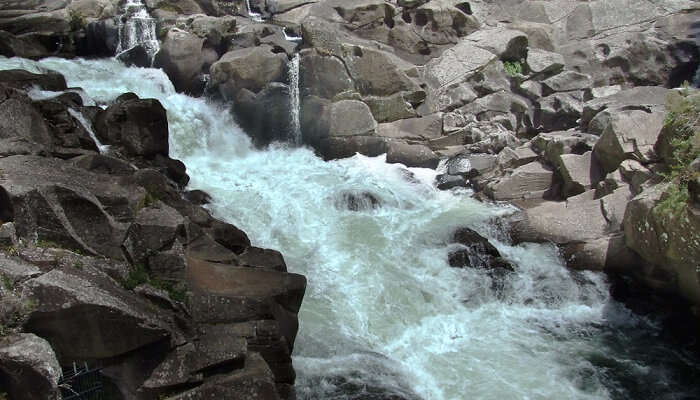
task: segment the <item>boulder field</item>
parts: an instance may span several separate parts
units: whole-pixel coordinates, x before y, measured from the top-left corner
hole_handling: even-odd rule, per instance
[[[555,242],[569,267],[626,275],[662,295],[682,297],[700,316],[700,170],[697,117],[700,101],[695,88],[677,89],[686,82],[698,84],[700,6],[693,0],[496,1],[484,0],[250,0],[250,11],[244,1],[183,0],[143,1],[157,23],[161,48],[152,63],[166,72],[178,91],[228,102],[233,115],[259,146],[289,137],[293,115],[298,115],[302,140],[326,159],[385,154],[388,162],[440,169],[437,188],[471,187],[480,200],[510,202],[519,208],[509,226],[513,242]],[[304,290],[303,277],[286,273],[281,254],[251,247],[243,231],[212,218],[199,204],[207,194],[182,192],[188,178],[183,165],[167,155],[167,125],[159,102],[126,94],[104,111],[91,109],[69,93],[51,100],[31,101],[24,91],[33,84],[53,91],[66,89],[61,75],[6,71],[0,74],[0,240],[9,250],[2,270],[13,288],[8,305],[15,325],[24,329],[3,339],[1,372],[28,369],[43,382],[32,389],[55,392],[57,376],[54,365],[87,358],[108,366],[123,393],[180,398],[224,397],[235,390],[257,390],[261,398],[290,398],[294,376],[289,355],[296,330],[296,316]],[[113,56],[118,46],[122,0],[37,1],[0,3],[0,55],[32,58]],[[100,337],[128,325],[107,347],[74,343],[76,337],[55,324],[57,319],[79,322],[97,310],[115,312],[109,329],[89,333]],[[76,107],[91,117],[98,138],[117,149],[118,156],[100,154],[84,128],[65,110]],[[12,352],[22,342],[37,348],[36,359]],[[451,258],[455,266],[467,265],[475,255],[465,250]],[[239,291],[225,284],[241,280],[250,284]],[[298,110],[291,97],[298,82]],[[299,71],[292,70],[292,58],[299,57]],[[262,22],[251,19],[251,10],[262,17]],[[131,53],[124,61],[143,58]]]

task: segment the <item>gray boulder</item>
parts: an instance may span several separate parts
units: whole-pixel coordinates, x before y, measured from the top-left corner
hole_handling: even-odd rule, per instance
[[[387,163],[400,163],[410,167],[436,168],[441,158],[436,154],[427,146],[416,144],[411,144],[397,140],[387,140],[386,144],[387,146]]]
[[[605,171],[611,172],[617,169],[622,161],[626,159],[634,159],[643,163],[651,162],[657,158],[654,151],[654,147],[663,128],[665,113],[661,110],[656,111],[638,110],[625,110],[610,116],[610,122],[596,144],[593,151]]]
[[[286,73],[287,57],[282,53],[274,53],[272,47],[267,45],[230,51],[223,55],[220,60],[213,64],[210,71],[211,80],[209,84],[212,89],[217,91],[224,99],[229,100],[235,98],[237,91],[243,88],[256,92],[260,91],[264,86],[271,82],[283,82]]]
[[[159,51],[156,55],[153,61],[154,67],[163,69],[175,86],[176,90],[191,93],[201,92],[200,75],[205,64],[210,65],[218,58],[214,52],[214,59],[206,57],[206,52],[202,52],[205,39],[198,36],[177,28],[172,28],[167,33]]]
[[[46,340],[29,333],[21,333],[8,336],[0,339],[0,379],[3,383],[3,393],[14,399],[41,400],[57,400],[61,398],[57,383],[62,375],[62,371],[51,346]]]
[[[95,133],[103,143],[120,146],[128,154],[149,157],[154,157],[159,154],[167,157],[169,150],[168,138],[169,136],[167,114],[165,109],[157,99],[132,99],[111,105],[103,112],[98,114],[94,125]]]
[[[510,175],[504,176],[488,185],[484,190],[487,195],[495,200],[510,200],[528,198],[542,198],[551,187],[554,174],[552,171],[539,162],[535,161],[517,168]]]

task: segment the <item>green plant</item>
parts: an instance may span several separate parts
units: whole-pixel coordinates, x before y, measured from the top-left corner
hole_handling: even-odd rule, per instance
[[[173,300],[181,302],[186,302],[187,299],[186,290],[178,288],[172,283],[151,277],[146,267],[142,264],[135,264],[130,271],[123,285],[126,289],[131,290],[140,285],[144,284],[148,284],[157,289],[163,290],[167,292],[169,297]]]
[[[1,274],[2,282],[4,288],[11,291],[12,290],[14,290],[14,284],[8,276],[4,274]]]
[[[62,247],[59,243],[49,240],[43,239],[39,239],[41,240],[37,240],[36,246],[42,248],[62,248]]]
[[[666,159],[666,170],[663,174],[665,181],[668,185],[663,198],[655,207],[655,211],[668,218],[678,217],[685,212],[690,196],[688,188],[689,183],[699,177],[700,173],[691,167],[691,163],[700,156],[700,99],[697,95],[690,97],[691,91],[686,88],[680,92],[681,98],[677,97],[667,105],[669,111],[664,122],[664,134],[668,136],[668,147]]]
[[[523,74],[524,70],[523,64],[519,61],[515,60],[517,61],[504,61],[503,63],[506,73],[511,77]]]

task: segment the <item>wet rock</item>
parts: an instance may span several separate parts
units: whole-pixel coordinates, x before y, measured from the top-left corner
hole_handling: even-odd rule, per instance
[[[448,190],[457,187],[467,187],[468,185],[466,180],[463,176],[457,175],[441,174],[436,177],[436,187],[440,190]]]
[[[117,59],[129,67],[137,67],[146,68],[151,67],[151,59],[145,47],[141,45],[137,45],[117,55]]]
[[[237,254],[241,254],[245,250],[251,246],[251,243],[245,232],[230,224],[217,220],[212,220],[210,226],[205,229],[205,230],[215,241]]]
[[[211,203],[211,196],[207,193],[201,190],[190,190],[184,192],[184,196],[186,200],[194,204],[199,205],[203,205]]]
[[[33,334],[21,333],[8,336],[0,339],[0,380],[3,384],[3,393],[14,399],[41,400],[57,400],[61,398],[58,388],[58,382],[62,373],[61,369],[51,345],[45,340]]]
[[[448,256],[448,263],[453,267],[463,268],[467,267],[474,268],[513,270],[513,266],[503,259],[497,249],[485,238],[470,228],[463,227],[458,229],[453,235],[452,242],[457,243],[461,245],[459,249],[451,251]]]
[[[109,107],[102,113],[98,114],[94,125],[95,133],[103,143],[119,146],[128,154],[149,157],[153,157],[159,154],[167,156],[169,151],[168,138],[168,125],[166,111],[157,99],[133,99],[114,104]]]
[[[387,144],[387,163],[400,163],[410,167],[436,168],[439,162],[440,157],[436,154],[427,146],[416,144],[411,144],[396,140],[391,140],[386,142]]]
[[[375,195],[369,192],[364,192],[348,190],[342,192],[337,195],[334,202],[337,209],[346,209],[352,211],[363,211],[375,209],[381,207],[382,203],[380,199]]]
[[[274,53],[272,47],[267,45],[231,51],[223,55],[220,60],[213,64],[210,71],[211,78],[210,87],[216,89],[223,98],[229,100],[235,98],[237,92],[241,89],[248,89],[255,92],[259,91],[267,84],[271,82],[283,82],[288,61],[285,54]]]
[[[201,92],[199,75],[200,75],[205,64],[211,64],[216,61],[216,56],[207,59],[206,54],[203,49],[205,39],[198,36],[177,28],[171,28],[167,33],[160,49],[153,61],[154,67],[162,68],[168,76],[177,90],[195,94]]]
[[[64,76],[56,72],[48,72],[40,74],[33,73],[25,70],[15,69],[5,70],[0,71],[0,82],[6,86],[18,89],[30,89],[34,86],[37,86],[43,90],[52,91],[63,91],[67,89],[67,85]]]

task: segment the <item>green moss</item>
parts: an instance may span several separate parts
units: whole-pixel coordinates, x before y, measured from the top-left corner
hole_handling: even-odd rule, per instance
[[[681,96],[675,96],[667,105],[669,110],[664,122],[664,131],[668,138],[670,158],[666,158],[666,170],[663,175],[668,186],[663,198],[655,207],[655,211],[668,218],[675,218],[683,215],[686,210],[690,195],[688,188],[689,182],[697,179],[700,173],[690,168],[690,164],[700,156],[700,97],[696,94],[691,96],[691,90],[685,89],[680,92]]]
[[[140,285],[144,284],[148,284],[157,289],[163,290],[167,292],[169,297],[173,300],[181,302],[186,302],[187,298],[186,294],[186,290],[178,288],[172,283],[151,277],[147,268],[142,264],[136,264],[131,269],[123,285],[126,289],[131,290]]]
[[[14,290],[14,284],[7,275],[3,274],[1,275],[3,287],[8,290]]]
[[[503,63],[505,70],[508,75],[512,77],[523,74],[524,70],[523,64],[519,61],[504,61]]]
[[[74,10],[70,10],[69,13],[70,20],[69,22],[71,31],[79,31],[84,29],[87,25],[87,21],[84,16],[80,15],[79,13]]]

